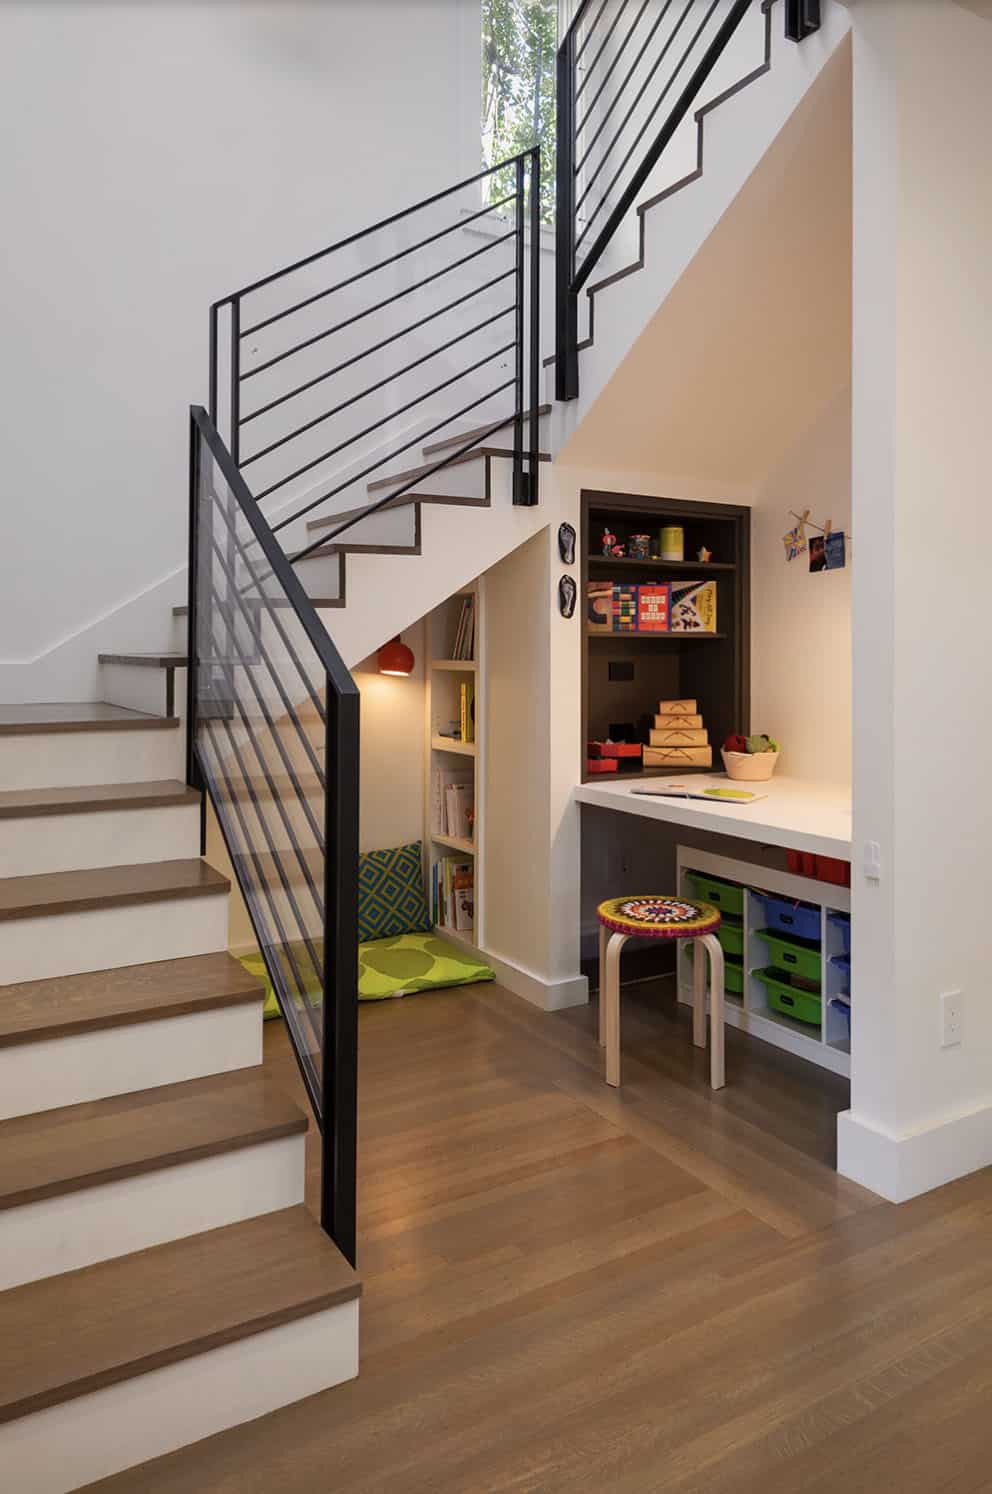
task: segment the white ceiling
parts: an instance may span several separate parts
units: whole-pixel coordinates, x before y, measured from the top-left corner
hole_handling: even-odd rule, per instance
[[[747,487],[758,485],[851,377],[851,72],[849,43],[832,59],[571,438],[559,459],[569,464],[673,474]],[[598,316],[608,316],[608,289],[597,307]],[[678,212],[678,196],[655,213]],[[653,235],[649,229],[645,274],[649,274]],[[663,220],[653,236],[655,247],[663,242]]]

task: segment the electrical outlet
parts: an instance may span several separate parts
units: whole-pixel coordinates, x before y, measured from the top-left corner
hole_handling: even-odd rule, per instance
[[[963,994],[959,989],[941,994],[940,998],[941,1024],[941,1047],[959,1046],[963,1040]]]

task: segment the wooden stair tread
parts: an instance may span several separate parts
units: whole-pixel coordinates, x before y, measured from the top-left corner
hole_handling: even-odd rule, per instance
[[[420,542],[403,545],[378,544],[342,541],[332,541],[308,552],[304,559],[311,559],[336,555],[357,554],[397,555],[420,556],[422,552]]]
[[[156,780],[142,783],[126,783],[54,788],[40,788],[0,791],[0,819],[30,817],[120,809],[135,809],[194,804],[199,802],[199,792],[176,780]]]
[[[0,879],[0,920],[69,913],[150,901],[183,899],[226,892],[230,885],[228,879],[198,857],[158,862],[50,873]]]
[[[178,718],[158,716],[102,702],[81,703],[51,703],[0,705],[0,735],[77,732],[87,732],[103,730],[140,730],[174,728],[179,725]]]
[[[305,1132],[308,1121],[295,1104],[279,1092],[260,1066],[0,1121],[0,1211],[166,1167]]]
[[[258,980],[228,953],[216,953],[0,986],[0,1047],[79,1034],[106,1028],[187,1015],[192,1013],[263,1000],[264,991]]]
[[[422,447],[424,457],[429,457],[437,453],[450,449],[456,449],[467,442],[490,435],[495,435],[497,431],[513,425],[516,417],[512,416],[494,426],[491,422]],[[538,406],[538,417],[547,416],[553,407],[549,404]],[[530,417],[528,412],[523,418],[526,430]]]
[[[185,668],[188,663],[188,654],[175,652],[173,653],[124,653],[120,654],[106,653],[99,654],[98,659],[100,664],[128,665],[159,668]]]
[[[410,491],[382,504],[371,517],[406,506],[422,503],[447,506],[491,507],[491,500],[486,497],[474,496],[438,495]],[[362,518],[366,514],[367,506],[339,512],[324,518],[308,521],[307,527],[309,531],[318,531]],[[315,601],[314,606],[327,605]]]
[[[379,479],[367,485],[367,492],[377,491],[425,476],[429,476],[446,469],[485,457],[513,458],[514,454],[510,448],[487,445],[480,445],[465,454],[452,458],[440,467],[435,461]],[[538,460],[546,462],[551,460],[550,453],[540,451]]]
[[[0,1349],[0,1422],[18,1418],[360,1296],[360,1280],[303,1206],[272,1213],[1,1292],[0,1317],[5,1327]]]

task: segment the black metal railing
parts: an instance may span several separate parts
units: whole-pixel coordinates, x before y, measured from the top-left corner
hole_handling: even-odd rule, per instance
[[[369,503],[365,487],[403,456],[402,466],[419,465],[410,455],[430,440],[456,433],[469,416],[477,429],[438,459],[434,471],[457,461],[500,429],[511,431],[514,503],[532,505],[538,498],[540,371],[540,163],[535,147],[217,301],[210,312],[210,414],[219,430],[225,431],[232,457],[277,534],[315,510],[349,512],[341,526],[291,554],[295,562],[401,497],[416,485],[398,478]],[[483,205],[482,185],[491,178],[509,173],[513,186],[494,202]]]
[[[357,960],[359,693],[207,412],[194,406],[190,426],[188,781],[209,794],[292,1044],[321,1135],[321,1223],[345,1256],[354,1264],[356,1226]]]
[[[559,48],[557,63],[556,322],[556,398],[568,401],[578,396],[579,294],[630,211],[755,0],[583,0]],[[798,42],[819,28],[819,0],[785,0],[786,37]]]

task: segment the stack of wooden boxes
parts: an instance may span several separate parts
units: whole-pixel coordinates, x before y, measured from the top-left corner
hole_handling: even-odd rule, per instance
[[[663,700],[659,702],[648,744],[643,748],[643,766],[672,768],[687,767],[701,767],[708,768],[712,766],[712,750],[702,716],[698,713],[696,700]]]

